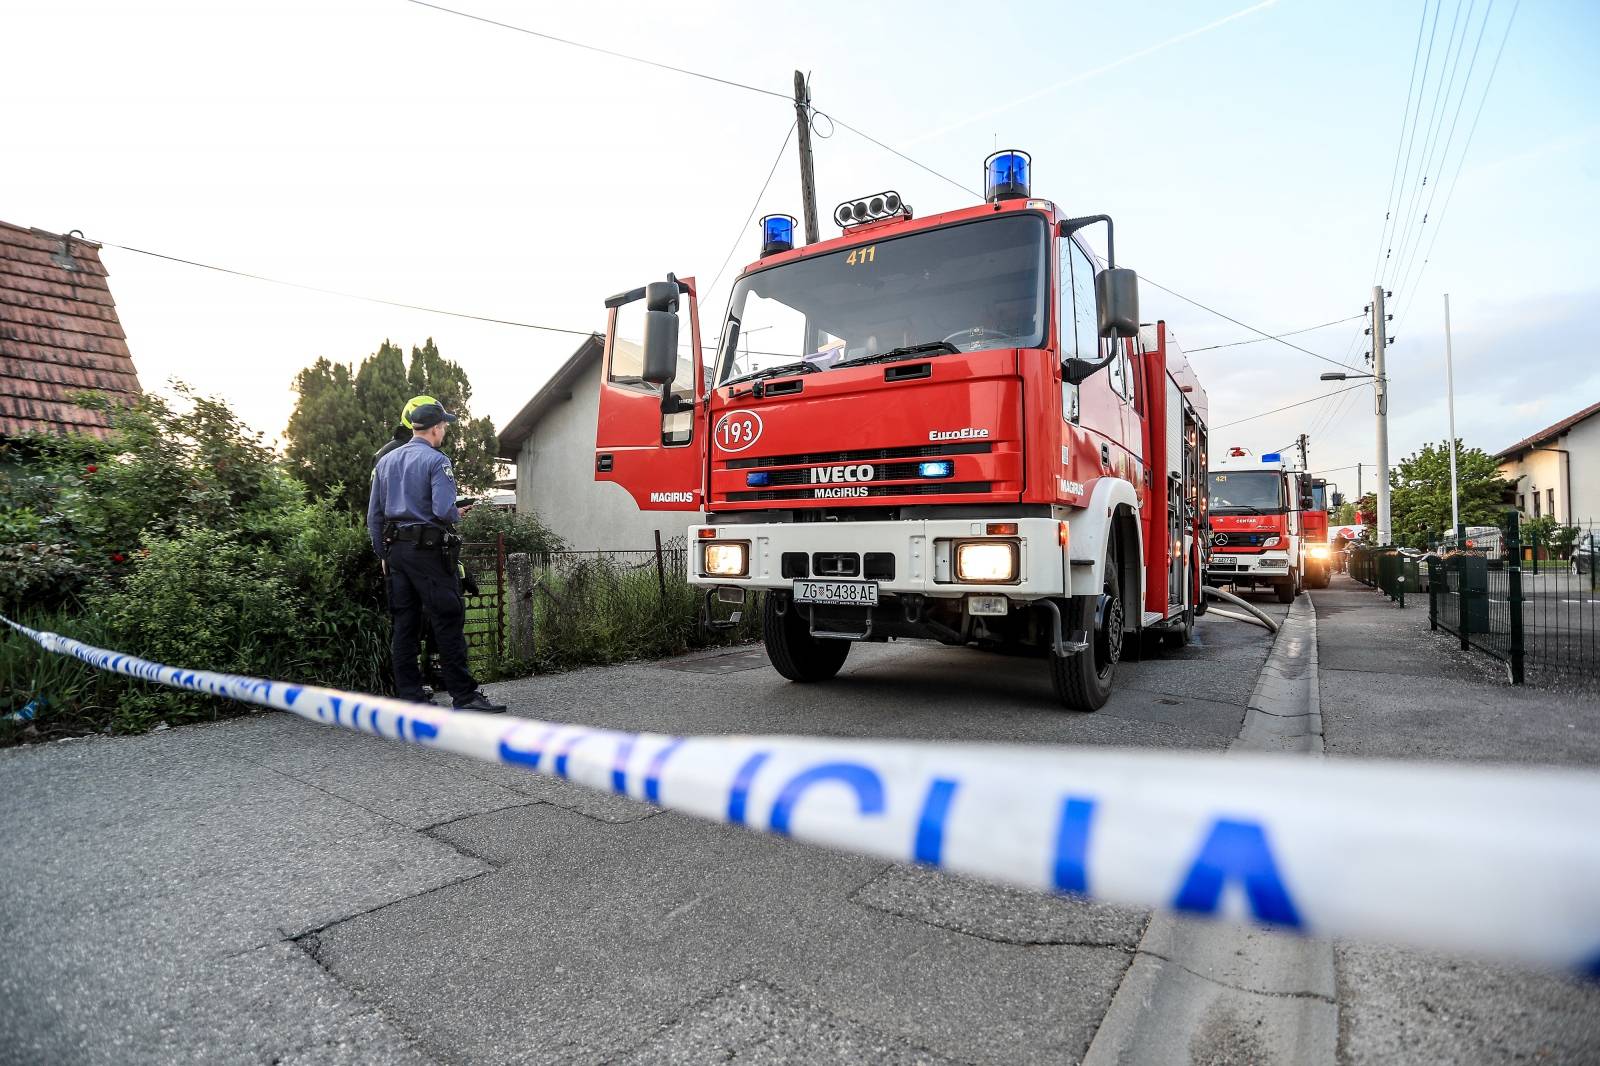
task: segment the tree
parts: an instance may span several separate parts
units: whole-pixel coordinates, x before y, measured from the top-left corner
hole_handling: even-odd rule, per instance
[[[1395,544],[1421,548],[1451,528],[1450,443],[1429,444],[1401,462],[1390,474],[1392,535]],[[1465,525],[1497,525],[1508,483],[1499,476],[1495,459],[1480,449],[1466,447],[1457,442],[1457,475],[1460,522]]]
[[[1352,502],[1346,501],[1337,508],[1335,514],[1335,524],[1344,525],[1354,524],[1356,512],[1356,505]]]
[[[471,386],[463,367],[443,357],[431,337],[421,347],[412,346],[409,366],[401,348],[387,340],[356,368],[321,358],[295,376],[296,405],[285,433],[289,460],[301,480],[316,494],[334,496],[346,508],[364,513],[369,489],[373,454],[391,437],[406,401],[415,394],[433,395],[460,418],[448,434],[443,450],[451,457],[458,485],[464,492],[490,489],[499,468],[494,454],[496,438],[490,419],[470,417]]]

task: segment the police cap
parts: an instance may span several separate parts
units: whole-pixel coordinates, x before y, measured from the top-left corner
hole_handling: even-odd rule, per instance
[[[445,410],[442,404],[435,402],[419,405],[410,412],[409,420],[413,429],[422,430],[430,428],[441,423],[454,423],[459,419],[456,415]]]
[[[453,423],[457,417],[446,411],[444,405],[428,395],[415,395],[405,402],[405,410],[400,411],[400,421],[413,429],[422,429],[442,423]]]

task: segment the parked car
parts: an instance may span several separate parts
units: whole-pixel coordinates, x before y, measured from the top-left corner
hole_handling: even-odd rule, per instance
[[[1600,556],[1600,532],[1590,531],[1581,535],[1575,542],[1570,556],[1572,572],[1576,574],[1589,574],[1595,570],[1597,556]]]

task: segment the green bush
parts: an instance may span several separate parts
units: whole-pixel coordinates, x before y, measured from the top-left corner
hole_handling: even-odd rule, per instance
[[[497,535],[504,535],[506,553],[544,554],[562,550],[564,546],[560,539],[539,520],[538,516],[480,504],[471,508],[458,525],[458,532],[466,542],[495,542]]]
[[[112,410],[114,434],[110,441],[34,439],[0,459],[0,565],[17,559],[0,574],[0,604],[49,619],[54,629],[168,665],[296,680],[364,691],[386,691],[388,635],[378,566],[360,519],[323,500],[310,500],[276,455],[222,403],[185,394],[188,404],[180,410],[148,395],[132,410]],[[43,696],[34,734],[93,728],[129,731],[242,709],[219,700],[109,675],[86,687],[80,675],[88,667],[22,666],[61,658],[9,638],[0,683],[0,716]]]
[[[30,640],[6,627],[0,627],[0,743],[23,739],[73,735],[102,728],[115,717],[120,696],[126,688],[123,680],[71,657],[46,652]],[[103,620],[96,616],[61,612],[30,611],[15,620],[39,631],[60,633],[102,648],[112,639]],[[31,705],[34,717],[27,721],[14,721],[7,716]]]

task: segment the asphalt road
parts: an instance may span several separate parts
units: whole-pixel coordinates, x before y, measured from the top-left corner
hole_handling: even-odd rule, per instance
[[[1059,1062],[1081,1058],[1134,955],[1147,916],[1099,905],[1013,892],[716,826],[531,775],[266,714],[139,738],[89,740],[0,753],[0,847],[9,860],[0,871],[0,1061],[26,1063],[341,1062]],[[681,733],[767,732],[1224,749],[1236,735],[1271,638],[1259,627],[1216,618],[1200,622],[1194,647],[1123,667],[1112,703],[1095,715],[1056,710],[1041,663],[919,644],[858,647],[834,683],[803,687],[781,681],[758,648],[540,677],[493,687],[519,713],[557,720]]]

